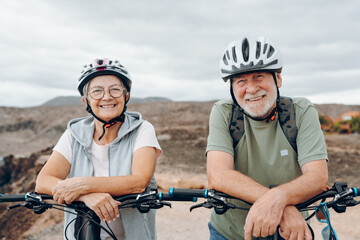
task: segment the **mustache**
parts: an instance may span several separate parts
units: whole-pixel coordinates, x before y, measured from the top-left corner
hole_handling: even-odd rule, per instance
[[[248,100],[249,99],[257,98],[267,94],[267,91],[263,89],[260,90],[256,93],[255,94],[247,93],[244,95],[244,99]]]

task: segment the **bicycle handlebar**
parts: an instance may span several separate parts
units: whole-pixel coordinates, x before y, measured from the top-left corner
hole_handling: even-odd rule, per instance
[[[243,200],[227,194],[222,192],[217,191],[212,189],[191,189],[175,188],[173,187],[169,189],[169,194],[171,197],[178,198],[182,198],[186,197],[191,198],[191,197],[196,198],[201,198],[218,197],[222,197],[226,198],[237,199],[245,202],[247,202]]]
[[[168,193],[164,193],[155,191],[135,194],[130,194],[117,197],[114,197],[114,199],[121,202],[125,202],[130,200],[134,200],[139,203],[145,202],[150,200],[169,201],[189,201],[196,202],[197,198],[214,199],[230,198],[234,199],[243,200],[224,193],[220,192],[210,189],[190,189],[174,188],[170,188]],[[352,197],[356,197],[360,195],[360,188],[347,188],[347,183],[338,183],[336,182],[332,188],[300,204],[296,205],[297,209],[302,209],[320,200],[327,198],[334,198],[333,202],[334,201],[338,201],[338,199],[346,198],[348,196]],[[14,194],[10,195],[6,194],[0,194],[0,202],[23,202],[31,199],[41,201],[54,199],[51,195],[32,193],[20,194]],[[74,202],[75,206],[78,203]],[[72,204],[66,205],[71,206]]]
[[[166,206],[171,207],[171,204],[164,201],[189,201],[196,202],[200,198],[207,199],[204,203],[192,205],[190,211],[198,207],[213,208],[217,214],[223,214],[229,209],[235,209],[248,210],[251,205],[249,202],[249,208],[242,208],[228,202],[227,199],[236,199],[248,203],[241,199],[232,196],[212,189],[192,189],[170,188],[168,193],[157,192],[156,189],[147,190],[140,194],[130,194],[113,198],[123,203],[119,205],[119,209],[129,207],[138,209],[141,213],[145,213],[152,209],[157,209]],[[303,203],[295,205],[300,211],[314,209],[314,206],[308,207],[312,204],[320,200],[324,201],[328,198],[333,198],[331,201],[325,202],[327,206],[333,208],[337,213],[345,212],[346,206],[357,206],[360,202],[353,199],[360,195],[360,188],[348,188],[346,183],[339,182],[335,182],[332,188],[314,197]],[[16,204],[8,207],[8,210],[21,206],[34,210],[35,213],[40,214],[49,208],[54,208],[65,211],[57,207],[67,207],[78,210],[84,214],[83,209],[87,208],[83,202],[73,202],[72,204],[62,205],[54,203],[49,203],[43,200],[53,200],[51,195],[33,193],[6,195],[0,193],[0,203],[5,202],[24,202],[21,204]],[[88,217],[88,222],[94,222]]]
[[[38,198],[40,200],[45,199],[49,200],[54,198],[50,195],[33,193],[26,193],[24,194],[0,194],[0,203],[3,202],[21,202],[25,201],[30,197],[34,198]]]
[[[331,207],[340,200],[340,199],[345,201],[348,200],[355,198],[353,197],[358,197],[360,193],[360,188],[347,188],[347,183],[343,182],[335,182],[332,188],[308,200],[302,203],[296,205],[296,206],[299,210],[305,208],[318,201],[321,200],[328,198],[334,198],[334,199],[326,204],[330,207]],[[334,207],[335,211],[341,211]]]

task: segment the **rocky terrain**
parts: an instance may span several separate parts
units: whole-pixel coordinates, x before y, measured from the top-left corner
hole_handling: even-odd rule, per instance
[[[65,106],[51,107],[43,106],[31,108],[0,108],[0,156],[5,157],[0,163],[0,193],[22,193],[34,190],[35,179],[38,172],[46,161],[51,151],[52,147],[66,128],[66,124],[70,119],[86,115],[85,109],[81,106]],[[157,103],[134,104],[129,105],[129,110],[142,112],[144,118],[151,122],[155,127],[160,144],[164,150],[164,154],[157,166],[156,175],[160,189],[166,191],[170,186],[190,188],[199,188],[206,187],[206,165],[204,153],[208,131],[208,118],[213,102],[155,102]],[[7,204],[0,204],[0,239],[54,239],[62,239],[62,213],[51,209],[42,215],[36,215],[29,210],[22,208],[15,209],[10,212],[6,211]],[[360,186],[360,178],[358,172],[360,168],[360,135],[327,135],[326,139],[329,155],[329,185],[336,181],[346,181],[352,186]],[[181,203],[176,203],[172,209],[162,209],[158,211],[158,229],[159,239],[207,239],[207,232],[206,225],[210,211],[205,208],[189,215],[188,210],[188,205]],[[339,221],[332,219],[339,236],[345,236],[339,239],[359,239],[360,231],[348,226],[358,226],[360,222],[359,216],[360,208],[347,210],[356,213],[353,217],[348,217]],[[339,107],[336,114],[346,112],[344,107]],[[178,232],[180,236],[174,237],[173,232]]]

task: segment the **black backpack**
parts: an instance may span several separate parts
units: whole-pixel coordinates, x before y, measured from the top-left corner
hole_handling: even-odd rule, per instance
[[[280,125],[288,141],[297,154],[297,150],[296,139],[298,130],[296,125],[295,116],[295,112],[292,99],[288,97],[281,97],[278,106],[278,110]],[[232,107],[232,111],[231,122],[229,128],[233,141],[233,147],[235,148],[244,134],[245,133],[244,124],[244,115],[239,106],[234,103]]]

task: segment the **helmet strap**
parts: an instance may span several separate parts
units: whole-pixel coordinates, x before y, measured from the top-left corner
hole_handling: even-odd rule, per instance
[[[105,134],[106,128],[109,128],[119,122],[124,122],[125,118],[125,112],[127,108],[127,104],[128,100],[126,100],[126,91],[125,93],[125,102],[122,113],[118,116],[108,121],[106,121],[102,119],[95,115],[90,106],[87,99],[86,100],[87,105],[86,110],[86,111],[90,113],[94,118],[103,123],[103,132],[99,138],[98,137],[99,142],[103,137]]]
[[[275,82],[275,85],[277,90],[277,94],[276,105],[275,107],[267,117],[261,118],[255,118],[249,115],[238,103],[235,97],[233,90],[232,84],[232,80],[230,78],[230,93],[234,103],[238,106],[241,112],[248,117],[256,121],[262,121],[266,120],[266,122],[272,121],[275,120],[275,117],[278,112],[278,111],[280,108],[278,106],[280,99],[279,89],[277,85],[277,80],[275,72],[272,72],[273,77]]]

